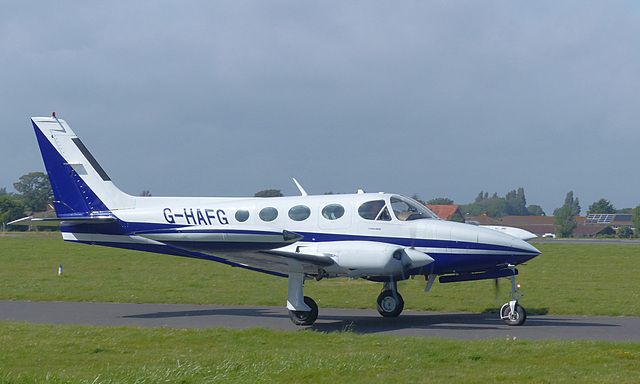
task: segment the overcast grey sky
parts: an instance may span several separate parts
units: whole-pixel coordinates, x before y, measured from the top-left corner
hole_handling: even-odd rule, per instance
[[[572,189],[584,208],[604,196],[618,208],[640,205],[638,166],[640,107],[640,9],[635,1],[459,2],[333,1],[150,1],[70,2],[33,1],[4,3],[0,15],[0,105],[2,116],[0,186],[10,189],[22,174],[45,170],[28,117],[49,115],[54,111],[69,123],[120,188],[135,196],[147,188],[154,195],[250,196],[266,187],[280,189],[287,195],[299,194],[291,178],[296,177],[309,193],[377,191],[417,194],[423,199],[450,197],[458,204],[471,203],[481,190],[501,195],[523,186],[528,204],[540,204],[548,214],[563,204],[566,193]]]

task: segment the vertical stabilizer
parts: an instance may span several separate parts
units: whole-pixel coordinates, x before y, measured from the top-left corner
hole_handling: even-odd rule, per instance
[[[45,165],[55,197],[54,206],[58,216],[81,216],[96,212],[102,212],[135,207],[135,197],[125,194],[114,185],[106,173],[65,121],[54,117],[33,117],[32,121]]]

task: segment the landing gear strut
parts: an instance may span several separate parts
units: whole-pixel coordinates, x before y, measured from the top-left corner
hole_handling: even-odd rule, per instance
[[[290,272],[288,279],[288,288],[287,307],[291,321],[296,325],[312,325],[316,320],[318,316],[318,307],[314,300],[309,297],[303,295],[303,285],[305,277],[303,272]]]
[[[511,295],[512,299],[501,307],[500,314],[502,320],[504,320],[507,325],[514,326],[521,326],[526,320],[527,315],[524,308],[518,304],[518,300],[523,296],[518,290],[520,285],[515,283],[515,266],[510,266],[510,268],[514,273],[510,278],[512,286]]]
[[[382,293],[378,296],[377,301],[377,309],[380,314],[384,317],[395,317],[399,316],[402,311],[404,307],[404,301],[401,295],[397,291],[397,284],[394,280],[384,284]]]

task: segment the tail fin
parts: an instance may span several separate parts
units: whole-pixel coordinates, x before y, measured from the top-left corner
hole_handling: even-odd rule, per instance
[[[110,178],[64,120],[56,119],[55,114],[51,117],[33,117],[32,121],[36,135],[55,198],[54,207],[58,216],[83,216],[95,212],[102,212],[135,207],[135,197],[126,194],[121,191],[111,182]]]

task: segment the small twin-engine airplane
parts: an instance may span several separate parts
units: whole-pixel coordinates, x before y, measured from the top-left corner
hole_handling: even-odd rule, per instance
[[[304,280],[341,277],[362,278],[384,284],[376,308],[383,317],[396,317],[403,311],[404,301],[397,289],[397,282],[420,274],[427,278],[426,293],[439,275],[440,283],[503,278],[511,278],[511,300],[501,307],[500,316],[508,325],[522,325],[527,313],[518,303],[520,295],[515,279],[516,266],[541,254],[536,248],[519,238],[501,232],[472,225],[440,220],[422,204],[401,195],[382,193],[365,193],[309,196],[295,179],[301,195],[296,197],[254,198],[136,197],[124,193],[115,186],[107,174],[64,120],[59,120],[54,113],[52,117],[34,117],[32,122],[55,197],[54,206],[57,218],[23,218],[10,224],[60,226],[63,240],[216,261],[228,265],[288,278],[287,308],[291,319],[296,325],[312,325],[318,317],[318,308],[314,300],[303,295]]]

